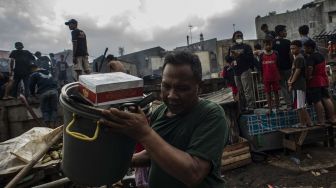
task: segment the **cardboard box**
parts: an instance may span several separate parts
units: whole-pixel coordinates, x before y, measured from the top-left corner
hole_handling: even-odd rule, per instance
[[[124,73],[120,72],[116,72],[112,73],[105,73],[86,75],[79,75],[79,90],[82,95],[90,102],[95,106],[99,106],[126,102],[133,101],[139,99],[143,97],[143,79]]]

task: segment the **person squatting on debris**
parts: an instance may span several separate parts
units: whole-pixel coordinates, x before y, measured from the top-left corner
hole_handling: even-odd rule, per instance
[[[107,64],[109,72],[122,72],[126,73],[126,70],[123,64],[119,61],[118,60],[118,59],[111,54],[107,56],[106,59],[108,63]]]
[[[275,27],[275,31],[277,35],[276,39],[273,42],[273,50],[277,51],[279,55],[278,61],[278,65],[280,76],[280,82],[281,92],[287,106],[287,110],[289,110],[290,109],[292,105],[290,93],[289,94],[287,83],[286,83],[289,78],[291,74],[292,62],[292,58],[290,52],[290,41],[287,39],[285,39],[287,35],[286,26],[282,25],[278,25]]]
[[[35,98],[37,93],[39,96],[40,104],[40,108],[42,113],[43,119],[47,126],[51,128],[56,128],[57,112],[58,97],[57,84],[53,78],[50,72],[44,69],[40,68],[39,69],[36,65],[32,64],[31,67],[32,75],[31,73],[29,83],[31,95]],[[35,89],[37,85],[37,91],[35,94]]]
[[[150,126],[144,113],[139,107],[127,112],[113,108],[102,111],[105,118],[100,120],[101,124],[109,126],[116,132],[125,134],[138,142],[144,146],[145,150],[133,156],[132,161],[133,166],[140,166],[150,161],[151,167],[149,178],[149,187],[172,188],[188,187],[213,188],[224,187],[225,183],[220,174],[220,166],[223,149],[227,142],[228,134],[228,127],[223,109],[217,104],[198,97],[202,75],[202,70],[199,58],[191,53],[183,51],[169,54],[165,58],[163,68],[163,74],[161,86],[161,96],[164,102],[156,109],[151,117]]]
[[[82,30],[78,29],[78,22],[74,19],[70,19],[69,21],[65,22],[65,25],[68,25],[70,30],[72,31],[71,34],[72,38],[73,50],[73,64],[74,62],[73,70],[76,71],[77,76],[76,77],[77,81],[79,79],[79,75],[85,74],[89,74],[90,72],[88,58],[87,42],[86,38],[86,34]]]
[[[16,50],[14,50],[10,53],[9,58],[11,58],[10,65],[10,75],[11,77],[14,72],[14,79],[12,87],[12,96],[16,98],[17,97],[18,89],[19,85],[21,81],[22,80],[24,84],[24,94],[27,99],[29,96],[29,82],[30,68],[30,64],[35,61],[35,59],[31,52],[27,50],[23,50],[24,46],[21,42],[16,42],[15,45]]]
[[[278,54],[276,51],[272,50],[272,40],[271,38],[269,39],[265,39],[263,43],[264,43],[264,52],[260,54],[260,58],[259,56],[261,66],[262,78],[265,94],[266,92],[266,97],[270,115],[272,112],[272,107],[274,103],[274,105],[276,110],[280,109],[279,108],[279,95],[278,91],[280,90],[280,85],[279,83],[280,79],[280,75],[278,69]],[[272,92],[274,95],[274,101],[273,103],[272,97]]]
[[[322,54],[316,51],[316,44],[313,40],[309,40],[304,43],[304,51],[306,55],[307,73],[307,100],[309,104],[313,104],[317,115],[317,121],[316,125],[323,125],[325,122],[325,114],[329,118],[329,122],[336,126],[336,120],[334,108],[334,105],[331,99],[331,96],[329,92],[329,82],[325,67],[326,67],[326,61]]]
[[[253,65],[254,58],[253,54],[252,49],[248,44],[243,43],[243,33],[240,31],[236,31],[233,35],[232,40],[234,44],[229,49],[228,55],[226,57],[226,61],[233,64],[235,76],[235,82],[238,89],[239,95],[239,100],[241,107],[243,111],[249,111],[253,110],[255,101],[254,99],[251,68]]]
[[[64,60],[64,56],[62,53],[60,56],[60,61],[57,62],[57,67],[56,65],[58,72],[58,80],[61,87],[65,85],[67,82],[67,73],[68,65],[66,61]]]
[[[40,51],[36,51],[34,55],[35,55],[37,59],[36,59],[35,63],[37,66],[38,67],[46,70],[50,72],[51,74],[51,70],[50,59],[46,56],[42,56],[41,52]]]
[[[289,91],[291,91],[293,95],[293,103],[294,109],[298,110],[299,119],[300,123],[300,127],[303,127],[312,126],[312,122],[310,117],[306,109],[306,80],[305,75],[306,69],[305,60],[302,54],[301,55],[302,44],[300,40],[296,40],[291,42],[290,48],[291,52],[293,55],[294,59],[292,67],[292,71],[287,83],[288,83]]]

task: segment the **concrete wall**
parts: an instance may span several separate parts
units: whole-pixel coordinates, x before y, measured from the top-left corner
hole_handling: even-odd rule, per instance
[[[201,62],[202,68],[202,75],[203,79],[208,78],[212,77],[211,76],[210,65],[210,53],[207,51],[201,51],[193,53],[198,56]]]
[[[323,21],[326,25],[326,32],[333,31],[336,29],[336,1],[334,0],[328,0],[324,2],[323,7]]]
[[[323,6],[319,6],[321,7],[307,8],[298,10],[290,12],[269,16],[261,17],[257,17],[255,20],[256,31],[258,40],[259,39],[265,38],[265,34],[260,29],[261,25],[265,23],[268,24],[270,30],[274,30],[274,27],[279,24],[287,26],[287,38],[290,40],[299,39],[300,37],[298,32],[298,28],[302,25],[308,25],[310,28],[310,36],[318,35],[322,31],[324,27],[324,23],[322,14],[322,10]]]
[[[152,68],[152,74],[156,74],[161,75],[162,69],[164,62],[164,57],[151,57],[150,60]]]

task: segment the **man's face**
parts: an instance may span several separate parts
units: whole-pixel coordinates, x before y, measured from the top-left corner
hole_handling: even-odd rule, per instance
[[[290,48],[292,54],[295,55],[299,54],[300,52],[300,48],[299,47],[295,45],[291,45]]]
[[[72,23],[68,23],[70,24],[68,25],[70,30],[72,30],[76,29],[77,25],[77,24]]]
[[[287,36],[287,32],[285,28],[284,30],[280,32],[280,35],[282,38],[286,38]]]
[[[314,51],[314,49],[310,47],[304,46],[304,53],[308,55],[312,54]]]
[[[192,71],[190,65],[177,65],[167,64],[164,69],[163,74],[161,86],[161,97],[164,102],[167,106],[170,113],[175,114],[179,114],[185,112],[189,110],[196,104],[197,104],[198,98],[199,83],[194,79]]]
[[[265,47],[264,47],[266,51],[271,51],[272,49],[272,43],[265,43]]]

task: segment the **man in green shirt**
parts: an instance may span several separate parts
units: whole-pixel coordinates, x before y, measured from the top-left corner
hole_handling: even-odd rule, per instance
[[[161,96],[164,103],[152,114],[150,127],[144,114],[139,108],[131,112],[125,112],[112,108],[103,112],[105,119],[100,120],[102,124],[110,126],[117,132],[125,134],[134,139],[143,145],[145,150],[133,156],[132,163],[136,167],[151,162],[149,181],[149,188],[174,188],[191,187],[210,188],[224,187],[225,183],[220,176],[220,170],[221,158],[224,147],[227,141],[228,129],[223,109],[216,104],[198,97],[202,75],[202,70],[200,61],[198,57],[188,52],[177,52],[166,55],[163,67],[163,74],[161,86]]]

